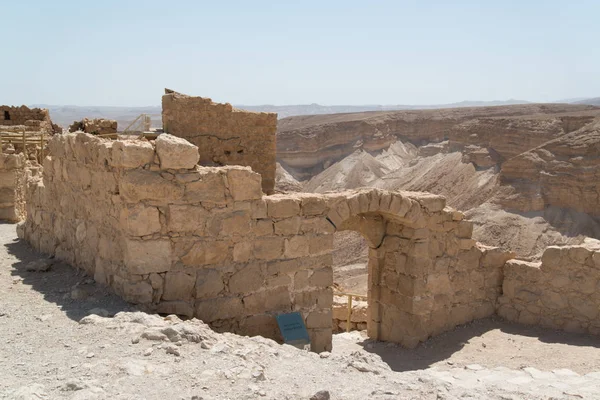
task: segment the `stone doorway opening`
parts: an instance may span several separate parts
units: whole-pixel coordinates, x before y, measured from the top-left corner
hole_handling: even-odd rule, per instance
[[[333,332],[338,333],[357,330],[362,331],[367,329],[367,312],[368,304],[367,300],[368,284],[368,261],[369,247],[366,240],[361,233],[349,230],[335,232],[333,240],[333,266],[334,296],[332,309],[333,327]],[[353,297],[351,306],[350,319],[348,317],[348,299],[347,293],[360,295],[364,298]]]

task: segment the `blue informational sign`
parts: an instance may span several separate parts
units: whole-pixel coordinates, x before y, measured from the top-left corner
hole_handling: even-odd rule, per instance
[[[282,314],[276,316],[277,322],[285,343],[301,348],[310,344],[310,339],[301,314],[298,312],[294,312],[290,313]]]

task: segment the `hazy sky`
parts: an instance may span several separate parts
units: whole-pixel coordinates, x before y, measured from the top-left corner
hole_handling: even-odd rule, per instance
[[[111,1],[21,0],[1,4],[0,104],[159,105],[163,87],[237,104],[435,104],[469,100],[520,99],[538,101],[600,96],[600,0],[441,1],[311,0],[186,1],[178,0]]]

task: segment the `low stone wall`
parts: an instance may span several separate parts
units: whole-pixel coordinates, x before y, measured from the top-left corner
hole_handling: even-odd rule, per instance
[[[332,328],[335,333],[344,332],[346,331],[348,322],[347,296],[334,296],[332,308]],[[350,320],[350,331],[358,330],[361,331],[367,329],[368,315],[368,302],[360,300],[353,299]]]
[[[85,133],[54,135],[44,162],[42,179],[31,178],[27,191],[27,220],[19,231],[36,249],[83,269],[98,281],[107,284],[127,300],[155,311],[198,317],[219,330],[280,339],[274,315],[282,312],[301,311],[315,351],[331,350],[333,283],[332,263],[333,233],[344,229],[361,232],[369,244],[368,334],[372,338],[400,343],[410,347],[456,325],[493,314],[501,288],[503,264],[512,254],[478,245],[471,237],[473,225],[459,212],[445,207],[445,198],[431,194],[370,189],[326,194],[297,194],[265,196],[261,190],[261,176],[247,167],[199,167],[198,148],[183,139],[163,133],[155,141],[102,139]]]
[[[71,132],[75,132],[79,131],[92,134],[99,135],[109,134],[113,133],[117,133],[118,125],[117,121],[108,119],[101,118],[91,119],[85,118],[80,121],[75,121],[69,126],[68,131]]]
[[[5,131],[19,133],[24,129],[28,132],[34,131],[46,134],[53,134],[62,130],[58,126],[53,124],[47,109],[34,108],[30,108],[24,105],[19,107],[13,106],[0,105],[0,130]]]
[[[8,154],[0,153],[0,220],[10,222],[17,222],[25,217],[25,184],[26,180],[25,173],[25,168],[26,160],[24,154]]]
[[[598,335],[600,331],[600,242],[596,244],[589,244],[578,246],[550,247],[545,250],[541,263],[536,263],[514,260],[507,262],[504,269],[503,294],[499,301],[498,314],[507,320],[575,332],[586,332]]]

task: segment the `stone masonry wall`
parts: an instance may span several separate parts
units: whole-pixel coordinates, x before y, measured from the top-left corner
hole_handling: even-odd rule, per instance
[[[25,166],[26,162],[24,154],[6,154],[2,153],[0,156],[0,220],[8,222],[17,222],[25,217],[25,183],[26,179],[25,174]]]
[[[546,327],[574,332],[587,332],[596,335],[600,334],[600,245],[598,243],[573,246],[557,247],[557,246],[548,247],[543,254],[541,263],[512,260],[506,263],[504,271],[503,295],[499,300],[498,314],[508,320],[526,324],[540,325]]]
[[[159,135],[155,142],[102,139],[85,133],[55,135],[50,142],[41,180],[32,178],[27,189],[27,220],[19,231],[35,248],[84,269],[98,281],[109,285],[126,300],[156,311],[197,317],[220,330],[280,339],[274,314],[296,310],[303,313],[314,351],[331,350],[333,283],[332,260],[333,232],[348,229],[362,232],[371,248],[369,254],[368,333],[373,338],[396,342],[411,347],[431,336],[465,322],[494,313],[502,279],[502,267],[511,254],[477,245],[471,238],[472,223],[463,219],[463,214],[445,207],[445,198],[425,193],[399,192],[371,189],[325,194],[262,195],[261,177],[246,166],[200,167],[198,149],[185,140],[167,134]]]
[[[46,134],[52,134],[59,128],[53,125],[47,109],[33,108],[29,108],[23,105],[19,107],[0,105],[0,130],[13,131],[13,128],[18,128],[14,132],[20,132],[24,127],[28,132],[35,131],[43,132]]]
[[[200,153],[200,164],[208,166],[229,165],[238,165],[249,166],[262,176],[262,189],[267,194],[272,194],[274,190],[276,162],[276,144],[277,113],[252,112],[236,109],[229,104],[214,103],[210,98],[194,97],[166,90],[166,94],[162,97],[162,117],[164,130],[170,134],[184,138],[198,146]]]

